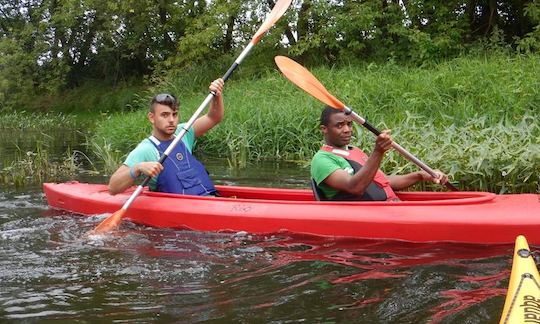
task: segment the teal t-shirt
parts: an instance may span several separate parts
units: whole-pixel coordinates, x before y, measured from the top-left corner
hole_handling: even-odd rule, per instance
[[[154,144],[147,138],[140,142],[134,150],[129,153],[126,159],[123,164],[131,168],[132,167],[141,162],[155,162],[159,161],[160,156],[158,151]],[[195,144],[195,133],[193,127],[191,127],[182,138],[181,140],[189,151],[191,154]],[[150,190],[155,191],[157,186],[158,175],[150,180],[149,185]],[[185,124],[180,124],[177,128],[175,135],[179,134]]]
[[[354,175],[354,170],[346,159],[330,152],[319,150],[314,156],[311,162],[311,177],[313,178],[317,185],[328,199],[334,197],[339,191],[334,188],[327,185],[323,182],[328,176],[338,169],[342,169],[346,171],[351,175]]]

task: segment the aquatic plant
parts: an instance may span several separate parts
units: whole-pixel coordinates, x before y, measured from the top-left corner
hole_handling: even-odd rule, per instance
[[[85,159],[90,162],[87,156],[81,151],[68,149],[64,157],[58,161],[51,160],[49,152],[42,142],[37,142],[34,150],[24,152],[20,151],[16,154],[16,158],[8,165],[0,170],[0,183],[4,185],[9,185],[17,187],[23,186],[29,184],[40,184],[47,181],[60,181],[70,179],[77,173],[81,171],[82,159]]]
[[[431,128],[424,126],[434,124],[428,118],[416,116],[405,121],[408,127],[399,128],[394,130],[394,138],[399,138],[399,143],[432,167],[442,170],[455,180],[460,188],[464,190],[480,190],[500,193],[519,192],[540,192],[540,145],[539,141],[540,127],[533,116],[526,115],[516,124],[505,124],[501,123],[487,127],[484,118],[470,119],[461,128],[451,124],[447,127],[440,126]],[[383,166],[384,170],[391,173],[403,173],[417,170],[416,166],[405,160],[395,152],[386,156]],[[422,184],[415,189],[439,190],[439,186]],[[372,136],[363,133],[363,143],[371,141]]]
[[[87,144],[93,155],[96,161],[99,161],[100,165],[100,169],[107,174],[111,174],[118,168],[122,161],[122,160],[126,153],[121,151],[118,149],[114,149],[108,140],[104,138],[102,138],[98,141],[95,139],[91,141],[87,139]]]

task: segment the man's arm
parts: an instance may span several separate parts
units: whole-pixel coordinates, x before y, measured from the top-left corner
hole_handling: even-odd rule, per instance
[[[213,81],[209,87],[210,91],[215,93],[213,100],[211,102],[210,107],[208,113],[204,115],[199,118],[194,122],[193,126],[195,133],[195,138],[199,137],[203,135],[209,130],[219,123],[223,119],[224,113],[224,107],[222,94],[224,83],[223,79],[218,79]]]
[[[114,172],[109,181],[108,188],[110,194],[115,195],[124,191],[129,187],[133,185],[134,179],[130,176],[129,171],[130,173],[130,169],[127,165],[122,165]]]
[[[388,176],[388,178],[390,185],[393,190],[401,190],[413,185],[419,182],[432,182],[438,184],[443,184],[447,183],[448,179],[447,175],[438,170],[434,170],[438,177],[434,178],[428,173],[424,171],[413,172],[405,175],[396,175]]]
[[[153,177],[158,175],[163,169],[163,167],[160,163],[156,162],[142,162],[137,164],[131,168],[124,164],[118,168],[115,172],[111,177],[109,182],[108,189],[110,194],[114,195],[122,192],[133,185],[136,178],[142,174]]]
[[[384,153],[374,153],[368,158],[365,165],[360,170],[360,171],[353,175],[349,175],[348,172],[342,169],[338,169],[328,176],[324,181],[328,185],[340,191],[344,191],[356,195],[362,195],[365,191],[373,179],[381,163]]]
[[[392,147],[392,141],[388,131],[384,130],[377,138],[373,152],[359,172],[351,176],[346,171],[341,169],[335,171],[327,177],[324,181],[326,184],[338,190],[343,191],[357,195],[362,195],[370,184],[379,168],[385,153]]]
[[[404,189],[415,184],[423,179],[420,173],[421,172],[414,172],[404,175],[394,175],[388,176],[388,179],[390,183],[391,188],[396,191]]]

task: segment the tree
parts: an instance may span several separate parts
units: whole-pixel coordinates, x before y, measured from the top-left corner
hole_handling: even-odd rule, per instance
[[[30,94],[53,94],[63,89],[78,86],[91,78],[116,82],[133,78],[138,79],[151,75],[161,79],[169,73],[186,69],[221,69],[251,38],[277,0],[120,0],[114,1],[92,0],[3,0],[0,6],[0,52],[1,56],[0,89],[3,106],[18,102]],[[335,62],[341,60],[391,60],[422,63],[454,56],[476,46],[515,48],[524,52],[536,52],[540,47],[540,6],[537,1],[525,0],[500,1],[496,0],[439,1],[435,0],[294,0],[291,7],[269,35],[264,38],[250,56],[254,56],[239,72],[261,70],[261,65],[270,67],[274,55],[285,52],[294,57],[317,64]]]

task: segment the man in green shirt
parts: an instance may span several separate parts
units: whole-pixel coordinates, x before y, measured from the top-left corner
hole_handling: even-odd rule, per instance
[[[314,156],[311,163],[311,176],[322,195],[322,200],[399,200],[393,190],[401,190],[422,181],[444,184],[448,181],[448,177],[443,173],[436,170],[438,177],[434,178],[425,171],[414,172],[404,175],[397,175],[387,176],[379,170],[384,155],[392,146],[392,140],[389,130],[385,130],[376,138],[373,150],[369,156],[357,148],[349,146],[352,135],[352,117],[339,110],[326,106],[321,114],[320,127],[323,134],[325,144]]]

